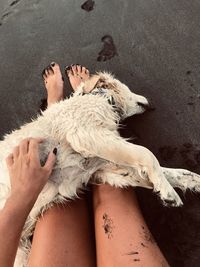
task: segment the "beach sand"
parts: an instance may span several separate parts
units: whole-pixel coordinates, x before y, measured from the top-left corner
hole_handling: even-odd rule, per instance
[[[124,123],[125,127],[121,132],[122,136],[135,137],[135,142],[149,148],[158,158],[162,166],[187,168],[200,174],[200,129],[199,125],[200,107],[200,4],[198,0],[191,1],[181,0],[166,1],[142,0],[113,0],[89,1],[85,2],[80,0],[73,1],[35,0],[30,1],[20,0],[11,1],[1,0],[0,5],[0,110],[0,136],[36,117],[41,100],[45,95],[41,75],[42,69],[52,61],[58,62],[62,66],[64,74],[64,66],[74,63],[78,63],[86,66],[93,72],[97,70],[107,70],[112,72],[134,92],[141,94],[152,100],[155,110],[142,115],[127,119]],[[164,208],[157,197],[150,191],[138,188],[137,192],[144,215],[154,236],[171,266],[178,267],[196,267],[200,265],[200,196],[188,192],[184,195],[180,193],[185,205],[181,208]],[[70,88],[66,78],[66,94],[70,94]]]

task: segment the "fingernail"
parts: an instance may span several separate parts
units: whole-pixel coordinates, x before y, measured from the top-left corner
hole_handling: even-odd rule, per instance
[[[64,77],[62,77],[63,82],[64,81]]]
[[[53,151],[54,154],[57,155],[57,148],[54,148]]]
[[[55,66],[55,62],[53,62],[52,61],[51,66]]]

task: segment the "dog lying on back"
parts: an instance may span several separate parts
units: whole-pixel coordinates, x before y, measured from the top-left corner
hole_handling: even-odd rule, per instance
[[[40,155],[41,163],[45,162],[49,151],[54,147],[58,148],[57,160],[52,175],[39,196],[25,224],[21,238],[20,244],[16,258],[15,266],[20,267],[27,266],[28,254],[32,245],[29,238],[33,233],[36,221],[39,215],[54,203],[76,198],[78,191],[86,186],[89,182],[96,183],[107,183],[116,187],[137,186],[143,187],[151,189],[159,195],[164,205],[179,206],[183,204],[180,198],[173,187],[178,187],[183,190],[190,189],[194,191],[200,191],[200,175],[181,169],[176,169],[164,168],[160,166],[158,161],[151,151],[144,147],[129,143],[119,135],[118,130],[119,122],[125,118],[133,115],[143,113],[149,106],[148,100],[143,96],[132,93],[127,86],[112,76],[111,74],[101,72],[96,74],[99,78],[97,83],[94,89],[90,89],[90,80],[80,84],[77,90],[70,98],[53,105],[45,111],[36,120],[23,126],[18,130],[14,131],[10,134],[5,136],[4,140],[0,142],[0,208],[3,208],[10,191],[10,182],[5,160],[7,156],[11,153],[13,149],[22,139],[30,137],[44,137],[46,141],[40,145]]]

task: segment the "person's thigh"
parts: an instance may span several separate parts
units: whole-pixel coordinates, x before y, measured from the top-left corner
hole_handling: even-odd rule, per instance
[[[95,225],[96,245],[97,267],[117,267],[122,266],[165,267],[169,266],[152,236],[145,222],[140,210],[132,188],[125,189],[115,188],[108,185],[101,185],[99,186],[94,186],[93,195]]]
[[[89,212],[87,202],[84,195],[84,199],[77,199],[73,201],[67,202],[63,205],[56,205],[44,213],[44,214],[39,220],[36,225],[29,261],[29,267],[80,267],[86,266],[91,267],[95,267],[95,248],[93,232],[93,227],[90,222],[89,217]]]

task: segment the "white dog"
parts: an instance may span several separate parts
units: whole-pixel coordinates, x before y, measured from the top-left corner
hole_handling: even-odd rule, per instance
[[[89,85],[89,81],[80,84],[77,91],[70,98],[53,105],[34,121],[23,126],[19,129],[6,136],[4,140],[0,142],[0,209],[4,206],[5,202],[9,195],[10,189],[10,182],[5,160],[7,156],[11,153],[13,149],[22,139],[30,137],[44,137],[46,141],[40,145],[40,154],[41,162],[44,162],[49,151],[54,147],[58,147],[57,161],[52,174],[48,182],[39,196],[34,206],[29,215],[24,227],[15,263],[17,267],[27,266],[28,255],[31,245],[29,238],[32,234],[38,216],[55,202],[61,202],[67,198],[75,198],[79,189],[83,189],[88,182],[99,183],[108,183],[116,187],[139,186],[152,189],[157,192],[165,205],[179,206],[183,203],[173,187],[178,187],[185,191],[188,188],[195,191],[200,191],[200,176],[187,170],[177,169],[162,168],[154,155],[147,148],[129,143],[119,135],[118,131],[119,121],[127,117],[144,112],[148,106],[148,102],[146,98],[131,92],[128,87],[107,73],[97,73],[99,79],[95,87],[92,91],[88,91]]]

